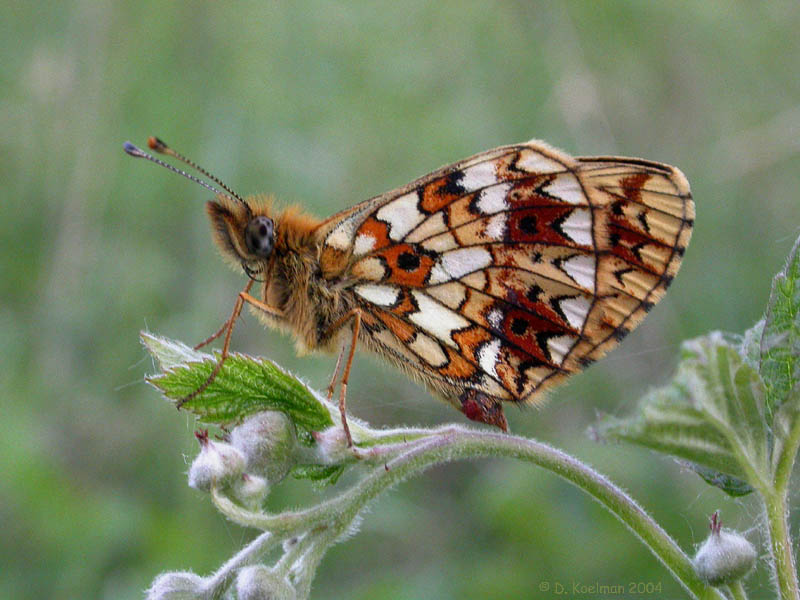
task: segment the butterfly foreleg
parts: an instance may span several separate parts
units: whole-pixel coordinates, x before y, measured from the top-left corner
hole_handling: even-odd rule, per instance
[[[193,347],[194,350],[198,350],[212,342],[225,332],[230,325],[232,320],[238,318],[241,308],[239,300],[238,296],[234,308],[234,310],[229,318],[222,325],[219,330],[204,340]],[[248,293],[251,288],[254,281],[250,279],[243,291],[243,293]]]
[[[348,447],[352,447],[353,443],[346,416],[346,391],[359,333],[361,325],[362,313],[360,309],[356,308],[348,312],[329,327],[325,337],[328,337],[334,334],[347,324],[351,319],[353,320],[352,331],[352,335],[349,352],[345,363],[341,383],[339,402],[339,408],[343,430],[344,430]],[[329,389],[329,398],[332,396],[333,388],[340,364],[343,352],[341,352],[339,358]]]
[[[327,399],[330,400],[332,399],[335,387],[335,383],[338,376],[341,365],[342,360],[346,346],[346,344],[343,344],[339,352],[333,373],[327,389]]]
[[[206,390],[218,375],[224,362],[228,356],[231,337],[233,328],[241,313],[245,302],[249,303],[261,310],[277,317],[284,316],[281,311],[262,302],[252,296],[248,293],[252,286],[254,280],[250,280],[245,287],[238,295],[231,315],[218,331],[208,338],[193,348],[198,349],[208,344],[219,337],[224,332],[225,336],[220,358],[209,376],[202,385],[176,403],[176,407],[180,409],[185,403],[193,399]]]

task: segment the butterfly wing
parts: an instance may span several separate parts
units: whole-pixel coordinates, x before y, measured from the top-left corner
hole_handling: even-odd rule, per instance
[[[501,402],[532,403],[543,397],[540,391],[590,364],[615,346],[662,296],[677,271],[692,230],[694,209],[687,181],[679,170],[663,164],[617,157],[573,158],[538,141],[491,150],[438,170],[406,186],[360,204],[327,220],[320,228],[322,271],[340,279],[352,290],[352,302],[363,310],[364,342],[428,384],[472,418],[506,428]]]

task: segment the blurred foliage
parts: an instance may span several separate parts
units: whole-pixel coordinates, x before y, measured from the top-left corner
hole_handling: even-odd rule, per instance
[[[692,184],[699,215],[682,270],[666,298],[616,352],[554,394],[546,409],[509,412],[512,429],[560,446],[587,460],[632,492],[687,549],[704,537],[706,515],[721,507],[727,525],[745,530],[756,513],[747,498],[736,502],[646,450],[597,445],[582,434],[598,410],[622,415],[645,389],[671,374],[680,340],[715,329],[742,331],[756,320],[769,294],[769,283],[795,237],[798,223],[800,99],[800,10],[796,2],[584,3],[386,2],[110,3],[106,2],[22,3],[11,0],[0,19],[0,177],[4,183],[0,323],[3,435],[0,439],[0,596],[11,598],[136,598],[162,568],[210,571],[253,534],[222,522],[205,498],[186,487],[184,455],[196,452],[191,423],[142,382],[153,369],[137,339],[143,327],[184,340],[202,340],[226,318],[245,279],[215,257],[203,208],[205,190],[123,154],[120,144],[156,134],[245,193],[268,192],[324,216],[467,155],[501,144],[538,137],[575,154],[630,154],[680,165]],[[316,581],[317,598],[531,598],[541,583],[662,581],[666,598],[682,594],[658,563],[614,519],[559,480],[501,460],[443,467],[381,499],[357,538],[333,548]],[[374,423],[440,423],[460,417],[388,367],[362,355],[355,364],[349,397],[351,410]],[[334,357],[296,357],[286,338],[263,329],[248,315],[234,333],[234,349],[265,355],[323,388],[333,367]],[[275,506],[301,504],[319,492],[304,482],[288,482],[272,494]],[[752,597],[771,595],[767,580],[751,582]]]

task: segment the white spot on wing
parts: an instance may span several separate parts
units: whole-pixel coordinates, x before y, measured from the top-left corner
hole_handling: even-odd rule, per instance
[[[398,288],[390,286],[367,284],[354,287],[355,293],[374,304],[382,306],[391,306],[397,301],[400,291]]]
[[[339,250],[346,250],[349,248],[353,232],[354,222],[352,219],[348,219],[340,224],[332,231],[328,235],[326,239],[327,245]]]
[[[481,191],[479,199],[477,203],[477,207],[480,212],[484,214],[492,214],[503,211],[508,210],[509,206],[507,199],[508,193],[513,183],[503,183],[505,184],[496,185],[486,188]]]
[[[488,222],[485,229],[485,236],[490,239],[500,241],[504,239],[506,231],[507,213],[500,213],[493,216]]]
[[[490,325],[495,329],[499,329],[502,322],[502,312],[498,309],[492,309],[487,316],[487,320]]]
[[[468,167],[463,170],[463,176],[460,181],[461,185],[468,193],[497,183],[497,178],[495,172],[495,162],[491,160]]]
[[[567,335],[560,336],[551,338],[547,340],[548,347],[551,357],[555,363],[560,364],[563,362],[563,358],[571,348],[577,338]]]
[[[570,214],[566,220],[561,223],[561,230],[570,238],[577,243],[582,245],[589,246],[593,246],[591,212],[587,209],[574,209]]]
[[[371,251],[375,245],[376,240],[373,236],[366,234],[359,234],[356,238],[354,245],[354,255],[359,256],[367,253]]]
[[[570,325],[576,330],[581,331],[591,306],[589,300],[582,296],[562,299],[559,303],[559,306],[566,317]]]
[[[415,290],[412,294],[416,301],[420,311],[409,314],[409,319],[421,328],[452,347],[457,347],[452,337],[453,332],[468,326],[469,322],[457,313],[441,305],[423,293]]]
[[[489,265],[492,260],[491,254],[485,248],[479,247],[468,247],[449,251],[442,255],[432,268],[429,283],[435,284],[456,279],[474,271],[482,269]]]
[[[526,149],[521,151],[521,155],[519,159],[516,163],[517,167],[533,173],[548,173],[564,171],[566,167],[560,163],[549,158],[531,149]]]
[[[417,192],[413,191],[398,198],[390,202],[381,208],[376,214],[377,218],[387,223],[389,227],[389,235],[390,239],[397,241],[401,239],[424,219],[424,215],[417,208],[419,198]]]
[[[495,377],[497,377],[496,367],[501,343],[499,339],[492,339],[491,341],[482,345],[478,353],[478,357],[479,363],[483,371]]]
[[[595,288],[594,282],[596,265],[595,257],[592,255],[576,255],[561,263],[562,267],[569,277],[581,286],[586,289],[593,292]]]
[[[548,193],[567,203],[579,205],[587,205],[588,201],[576,177],[570,173],[565,173],[560,175],[542,189]]]

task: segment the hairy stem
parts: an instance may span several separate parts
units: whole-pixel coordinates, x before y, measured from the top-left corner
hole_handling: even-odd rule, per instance
[[[800,592],[798,584],[795,562],[790,536],[786,495],[784,491],[775,490],[771,492],[762,491],[769,534],[770,551],[778,589],[782,600],[800,600]]]
[[[215,504],[231,519],[245,525],[271,531],[280,538],[316,527],[330,527],[332,531],[341,531],[353,520],[369,501],[388,488],[436,464],[462,459],[492,456],[512,457],[538,465],[558,475],[583,490],[605,507],[633,532],[667,568],[692,596],[700,599],[725,598],[720,592],[701,581],[695,573],[689,558],[659,525],[625,492],[593,469],[561,451],[539,442],[505,434],[471,430],[456,425],[429,432],[428,436],[409,443],[407,450],[392,457],[385,464],[374,469],[355,485],[344,493],[313,508],[274,515],[246,511],[218,493],[214,495]]]
[[[233,580],[238,570],[243,567],[257,562],[261,557],[278,543],[273,534],[269,532],[264,532],[252,541],[224,564],[214,575],[208,583],[208,587],[212,592],[212,598],[216,599],[221,597],[224,592]]]
[[[795,418],[791,429],[788,436],[782,445],[780,455],[775,469],[774,482],[774,486],[776,491],[784,495],[787,493],[790,477],[793,469],[800,444],[800,418]],[[794,398],[793,401],[798,402]]]

